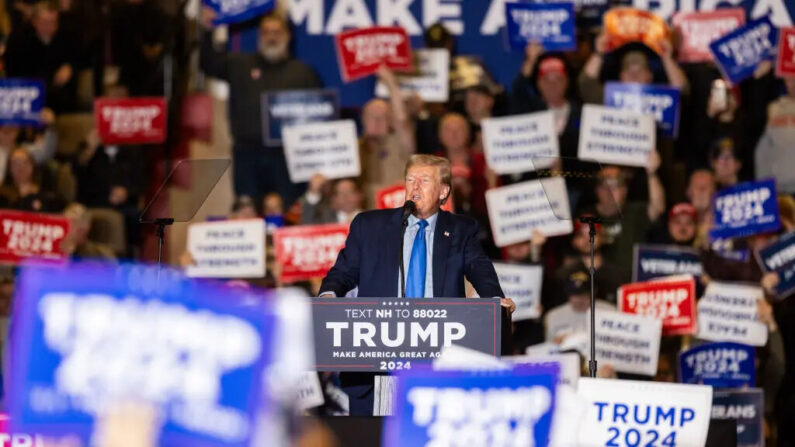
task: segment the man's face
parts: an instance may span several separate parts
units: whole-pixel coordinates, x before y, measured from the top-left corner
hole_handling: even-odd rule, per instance
[[[651,84],[653,77],[651,71],[646,67],[641,64],[632,64],[621,70],[620,75],[620,82],[630,83]]]
[[[699,212],[703,212],[709,208],[711,204],[711,199],[715,192],[715,185],[713,177],[711,173],[703,171],[692,174],[686,194],[690,202]]]
[[[696,225],[692,217],[685,214],[680,214],[672,217],[668,222],[668,229],[670,237],[677,243],[689,243],[695,237],[696,229]]]
[[[612,167],[607,167],[602,170],[599,183],[596,190],[598,199],[601,204],[606,207],[613,207],[617,206],[620,208],[624,206],[628,191],[624,180],[621,174],[620,168]]]
[[[441,184],[439,168],[432,166],[412,166],[407,172],[405,181],[406,199],[414,201],[417,209],[416,214],[418,218],[425,218],[429,217],[438,211],[440,207],[440,201],[446,196],[449,191],[449,186]]]
[[[538,79],[537,84],[543,99],[546,104],[557,104],[564,100],[567,87],[568,87],[568,81],[567,77],[559,73],[550,73]]]
[[[40,9],[31,22],[38,36],[43,42],[48,43],[52,40],[58,29],[58,13],[55,11],[51,11],[44,9]]]
[[[342,180],[336,183],[332,199],[332,205],[335,210],[347,213],[352,213],[362,208],[363,197],[361,193],[357,188],[354,182],[350,180]]]
[[[283,23],[276,19],[266,19],[261,22],[259,29],[259,50],[263,57],[270,62],[277,62],[286,58],[290,39],[290,34],[285,28]]]
[[[722,150],[719,154],[712,162],[712,167],[715,173],[715,176],[718,181],[726,182],[734,178],[741,168],[741,164],[734,156],[730,150]]]
[[[569,303],[574,311],[579,312],[585,312],[589,307],[590,298],[588,294],[574,294],[569,296]]]
[[[482,92],[471,89],[466,91],[465,102],[465,108],[468,116],[473,120],[478,120],[485,117],[489,117],[491,115],[491,111],[494,104],[494,99],[489,95]]]
[[[385,136],[389,133],[390,127],[390,111],[389,106],[384,100],[376,99],[367,103],[363,110],[362,120],[363,128],[363,135],[371,137],[380,137]]]
[[[28,155],[22,151],[18,150],[11,155],[9,162],[11,175],[14,181],[18,183],[24,183],[32,181],[34,167]]]
[[[440,142],[447,152],[453,152],[466,149],[469,138],[469,126],[463,117],[455,116],[451,116],[442,120],[439,131]]]

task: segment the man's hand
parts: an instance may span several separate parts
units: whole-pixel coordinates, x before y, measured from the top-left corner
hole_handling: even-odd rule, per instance
[[[661,164],[661,159],[659,154],[656,150],[652,150],[649,154],[646,167],[647,174],[653,174],[657,172]]]
[[[397,80],[392,70],[384,64],[383,64],[378,67],[377,73],[378,79],[386,85],[389,86],[398,86]]]
[[[511,314],[515,311],[516,307],[516,306],[514,302],[511,298],[501,298],[501,306],[506,308],[508,309],[510,314]]]
[[[663,37],[658,40],[658,44],[662,52],[662,56],[667,59],[673,59],[673,45],[669,39],[665,37]]]
[[[765,291],[770,295],[775,295],[775,288],[779,285],[780,281],[779,274],[776,272],[769,272],[765,273],[761,280],[761,284]]]
[[[54,76],[53,81],[54,85],[58,86],[62,86],[67,83],[71,79],[73,72],[71,65],[65,64],[59,67]]]

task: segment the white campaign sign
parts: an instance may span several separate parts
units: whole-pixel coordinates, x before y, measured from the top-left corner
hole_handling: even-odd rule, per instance
[[[547,236],[569,234],[573,230],[565,181],[559,177],[545,179],[529,181],[492,189],[486,192],[487,206],[495,244],[500,247],[530,240],[535,229]]]
[[[313,175],[319,173],[330,179],[360,176],[360,165],[356,127],[353,120],[342,120],[289,126],[282,129],[284,149],[291,181],[297,183],[308,181]]]
[[[483,120],[482,125],[483,145],[487,162],[490,168],[498,174],[509,174],[525,172],[549,167],[554,158],[559,157],[558,138],[552,110],[535,113],[498,118],[488,118]]]
[[[596,358],[598,365],[611,364],[616,371],[637,374],[652,376],[656,375],[662,329],[662,320],[657,318],[605,310],[597,310],[595,317],[595,330]],[[584,356],[590,356],[590,341],[582,346]],[[590,328],[590,315],[588,320]]]
[[[744,284],[730,283],[724,283],[712,281],[707,287],[703,298],[699,301],[698,306],[699,332],[697,337],[706,340],[721,342],[735,342],[755,346],[763,346],[767,343],[768,333],[767,327],[758,320],[757,301],[764,298],[764,291],[759,287]]]
[[[704,385],[692,385],[592,378],[583,377],[579,380],[577,394],[587,402],[588,410],[579,427],[579,447],[627,446],[648,446],[704,447],[711,415],[712,387]]]
[[[499,279],[500,285],[506,297],[512,298],[516,305],[515,311],[512,315],[512,321],[518,321],[539,318],[541,312],[540,305],[540,297],[542,282],[543,267],[538,265],[524,265],[494,262],[494,267]]]
[[[449,98],[449,69],[450,53],[445,49],[417,49],[412,52],[416,57],[417,74],[409,74],[395,73],[396,78],[402,93],[415,93],[426,102],[447,102]],[[390,96],[387,87],[379,81],[376,85],[375,95],[385,99]]]
[[[261,219],[246,219],[214,222],[194,223],[189,226],[187,248],[195,264],[186,268],[187,275],[191,277],[220,278],[256,278],[265,276],[265,222]]]
[[[297,409],[302,411],[322,405],[324,404],[324,399],[319,378],[318,377],[318,373],[314,371],[300,373],[297,389],[296,402],[295,402]]]
[[[641,167],[646,166],[649,153],[655,148],[656,140],[656,126],[654,116],[639,114],[614,108],[594,105],[584,105],[582,113],[581,129],[578,152],[578,158],[598,161],[602,163]]]

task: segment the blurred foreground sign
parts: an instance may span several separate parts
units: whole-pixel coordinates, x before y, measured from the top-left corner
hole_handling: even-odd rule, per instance
[[[93,263],[73,265],[67,268],[33,266],[22,271],[17,292],[11,351],[15,360],[11,368],[8,406],[13,431],[58,435],[72,434],[88,441],[96,421],[115,405],[132,401],[142,401],[157,406],[161,420],[159,445],[210,445],[247,446],[253,432],[254,413],[264,405],[261,390],[263,368],[271,359],[270,339],[275,320],[264,297],[258,297],[257,305],[243,305],[251,293],[188,279],[174,270],[135,265],[112,266]]]

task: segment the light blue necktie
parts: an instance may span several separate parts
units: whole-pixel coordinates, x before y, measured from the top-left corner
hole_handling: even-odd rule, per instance
[[[426,263],[427,265],[425,230],[428,225],[427,221],[423,219],[418,221],[419,229],[416,235],[412,248],[407,279],[406,290],[406,298],[423,298],[425,293]]]

